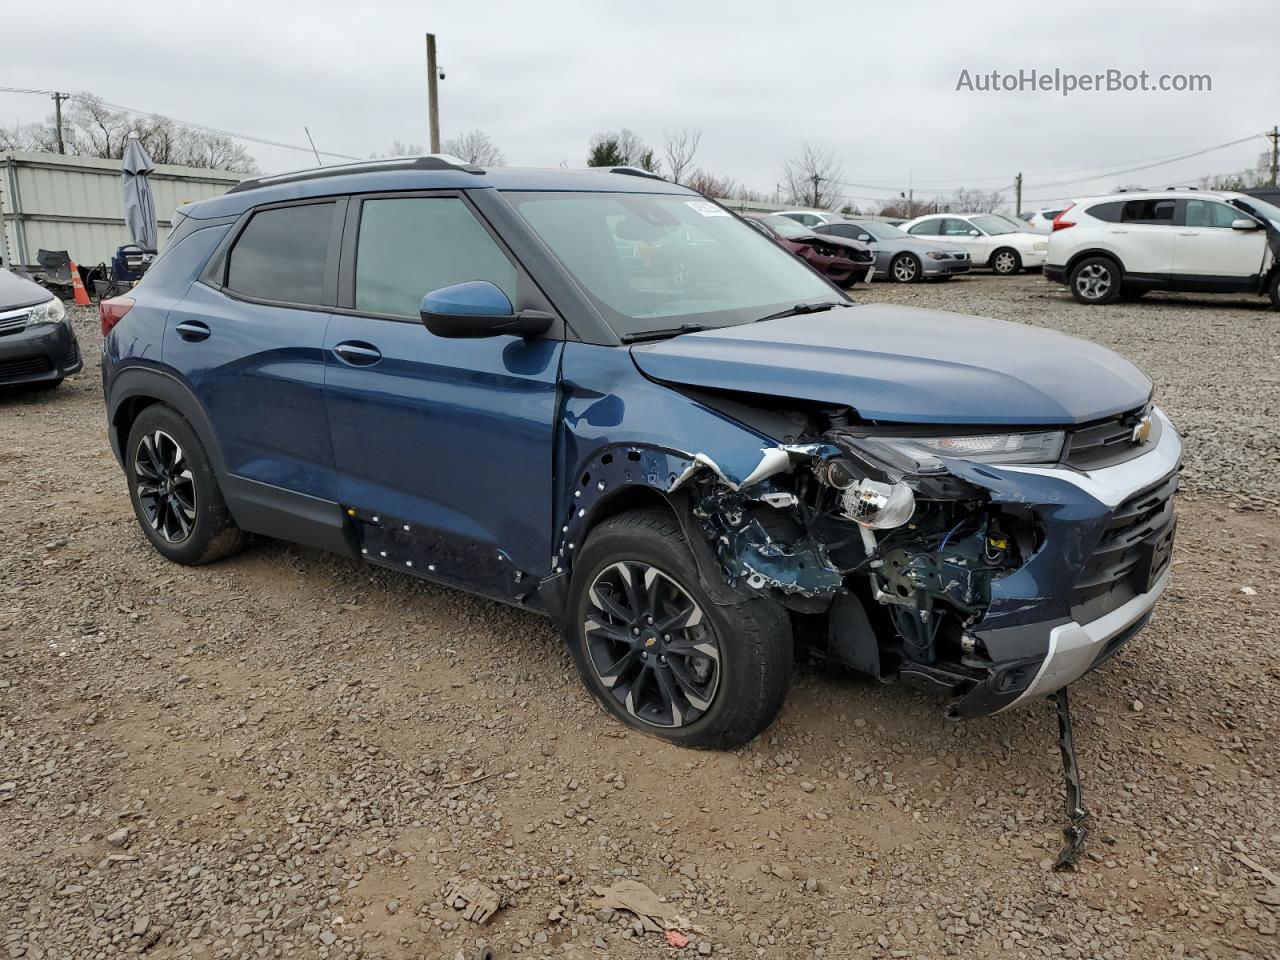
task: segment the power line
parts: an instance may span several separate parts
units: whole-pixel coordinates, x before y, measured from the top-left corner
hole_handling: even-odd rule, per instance
[[[1024,183],[1027,188],[1051,188],[1089,182],[1171,164],[1248,142],[1262,134],[1252,134],[1239,139],[1191,151],[1134,161],[1119,161],[1114,164],[1101,164],[1053,173],[1025,175]],[[889,192],[895,194],[901,190],[901,179],[877,181],[873,179],[865,182],[838,180],[831,181],[857,189]],[[981,182],[1012,183],[1010,175],[998,176],[915,181],[916,189],[920,190],[920,183],[933,184],[955,184],[959,186]],[[1074,172],[1083,172],[1128,163],[1136,163],[1141,165],[1067,180],[1031,182],[1033,178],[1054,176]],[[951,191],[945,188],[923,189],[924,193],[941,195]]]
[[[82,94],[72,95],[72,100],[96,102],[108,108],[148,118],[167,121],[189,129],[262,145],[312,154],[313,150],[309,147],[230,131],[198,123],[182,120],[154,112],[145,111],[95,98],[90,98]],[[52,96],[55,91],[0,86],[0,92]],[[356,161],[364,158],[328,151],[318,151],[321,155]]]

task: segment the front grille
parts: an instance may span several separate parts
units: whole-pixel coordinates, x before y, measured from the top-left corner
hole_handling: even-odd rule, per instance
[[[1170,562],[1175,526],[1174,495],[1178,487],[1179,477],[1176,468],[1172,473],[1122,502],[1115,510],[1095,550],[1078,577],[1071,596],[1072,616],[1078,623],[1088,623],[1119,607],[1130,599],[1148,590]]]
[[[30,309],[10,313],[0,314],[0,336],[18,332],[24,329],[30,312]]]
[[[28,358],[0,361],[0,379],[34,376],[53,372],[53,364],[47,356],[37,356]]]
[[[1080,470],[1092,470],[1115,465],[1134,458],[1148,451],[1159,439],[1161,428],[1159,418],[1152,418],[1151,432],[1146,443],[1133,443],[1134,431],[1144,417],[1150,415],[1150,406],[1135,409],[1119,416],[1074,428],[1068,431],[1063,460],[1067,465]]]

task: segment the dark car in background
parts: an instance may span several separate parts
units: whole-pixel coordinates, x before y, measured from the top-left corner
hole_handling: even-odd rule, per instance
[[[759,230],[808,263],[838,286],[847,287],[862,282],[869,282],[874,268],[874,256],[870,247],[860,241],[838,236],[820,236],[813,227],[801,224],[789,217],[781,215],[753,215],[744,218]]]
[[[947,279],[970,270],[971,260],[968,252],[957,247],[914,237],[888,223],[876,221],[848,221],[821,225],[814,228],[816,232],[861,242],[869,246],[875,256],[875,276],[901,283],[910,283],[925,279]]]
[[[54,388],[67,376],[81,370],[82,362],[79,347],[63,302],[45,288],[6,269],[0,268],[0,385],[18,384]]]
[[[234,554],[247,531],[311,545],[554,617],[585,685],[613,717],[684,746],[724,747],[750,740],[776,716],[789,685],[796,639],[887,683],[908,683],[952,698],[953,717],[980,717],[1058,691],[1113,655],[1143,627],[1170,579],[1181,439],[1152,401],[1152,380],[1111,349],[1038,327],[898,305],[853,305],[827,280],[725,209],[691,190],[627,168],[610,171],[483,169],[424,156],[248,180],[226,194],[185,207],[164,252],[135,290],[102,304],[105,425],[142,532],[164,558],[195,565]],[[688,271],[673,284],[673,261]]]

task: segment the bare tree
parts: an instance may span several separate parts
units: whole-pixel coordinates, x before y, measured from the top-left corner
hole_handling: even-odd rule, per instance
[[[946,212],[970,213],[975,212],[993,212],[1004,203],[1002,192],[996,191],[969,190],[962,187],[958,189],[946,200],[942,202]]]
[[[664,131],[664,153],[670,179],[676,183],[683,184],[687,173],[693,173],[693,163],[702,135],[701,128],[688,128],[675,131]]]
[[[740,192],[738,184],[732,178],[716,176],[700,168],[696,168],[690,174],[684,185],[706,196],[717,198],[738,198]]]
[[[471,164],[484,167],[505,165],[505,158],[503,153],[484,131],[476,129],[445,141],[441,147],[442,152],[455,156]]]
[[[788,202],[807,205],[819,209],[833,208],[842,194],[843,167],[829,148],[804,141],[799,153],[784,163],[783,172],[783,181],[788,197]]]
[[[426,151],[422,144],[408,143],[395,139],[389,151],[382,153],[373,153],[369,154],[369,159],[386,159],[424,155]]]
[[[139,115],[108,107],[99,99],[86,93],[73,96],[63,118],[63,139],[68,154],[115,159],[121,158],[130,134],[136,134],[154,162],[250,173],[256,172],[256,164],[245,148],[230,138],[216,133],[186,127],[160,115]],[[56,152],[57,137],[52,118],[45,123],[0,129],[0,148],[44,152]]]

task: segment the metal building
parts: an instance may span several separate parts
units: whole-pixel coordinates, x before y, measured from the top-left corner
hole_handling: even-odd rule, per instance
[[[67,250],[74,261],[87,267],[109,260],[119,246],[129,242],[123,216],[120,161],[79,156],[17,152],[0,155],[0,216],[3,226],[0,255],[5,265],[35,265],[38,250]],[[161,245],[170,231],[170,219],[177,206],[221,194],[245,178],[245,174],[169,165],[157,165],[150,177],[155,203]]]

